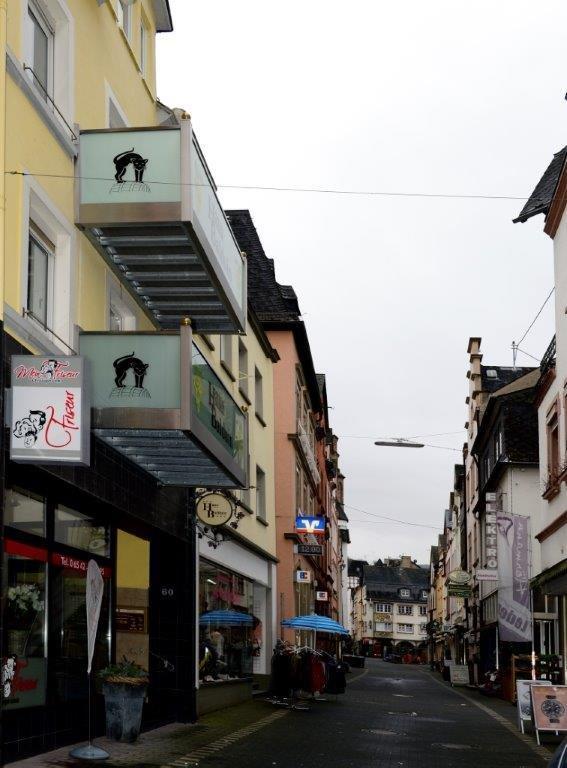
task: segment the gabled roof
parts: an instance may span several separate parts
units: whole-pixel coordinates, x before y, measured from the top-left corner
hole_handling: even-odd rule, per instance
[[[240,248],[247,255],[248,301],[265,330],[291,330],[294,336],[296,347],[301,363],[313,410],[320,413],[322,406],[321,393],[316,375],[308,337],[305,325],[302,319],[296,294],[292,286],[280,285],[276,280],[274,262],[266,255],[249,211],[244,209],[224,211]]]
[[[517,218],[513,219],[513,223],[523,223],[532,217],[541,213],[547,214],[553,198],[567,155],[567,145],[554,155],[553,159],[533,191]]]
[[[368,595],[371,599],[376,598],[385,598],[400,601],[420,601],[424,602],[426,598],[422,597],[422,591],[429,588],[429,567],[403,568],[395,566],[378,565],[380,566],[364,566],[364,580]],[[400,588],[410,589],[410,597],[402,598],[399,593]]]

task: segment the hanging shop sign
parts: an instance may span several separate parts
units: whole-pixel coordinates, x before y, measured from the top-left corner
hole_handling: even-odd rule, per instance
[[[204,524],[210,527],[216,527],[224,525],[230,521],[234,513],[234,505],[231,499],[225,494],[217,492],[212,492],[201,495],[196,504],[196,514],[198,519]]]
[[[496,494],[492,492],[485,494],[486,510],[485,509],[484,539],[484,550],[486,559],[485,570],[498,572],[498,547],[497,524],[497,510],[495,506],[489,510],[487,506],[496,504]]]
[[[96,436],[128,458],[164,485],[222,488],[247,488],[248,448],[247,444],[248,426],[247,418],[193,341],[190,326],[183,326],[176,332],[118,333],[85,333],[80,336],[81,353],[88,360],[92,377],[93,425]]]
[[[462,570],[458,569],[450,572],[448,578],[449,583],[459,585],[465,585],[470,583],[472,576],[469,572]]]
[[[309,571],[305,571],[300,570],[296,571],[296,582],[301,583],[311,583],[311,572]]]
[[[326,591],[316,591],[316,600],[320,602],[324,602],[328,601],[328,592]]]
[[[500,585],[498,591],[498,620],[499,636],[501,640],[513,642],[532,642],[532,627],[530,603],[529,535],[529,518],[519,515],[499,513],[497,518]]]
[[[447,595],[450,597],[469,598],[472,594],[472,589],[470,585],[466,584],[455,584],[449,582],[447,585]]]
[[[531,693],[534,722],[536,731],[567,731],[567,686],[549,686],[545,685],[532,685],[530,689]]]
[[[90,404],[85,374],[86,370],[84,358],[77,356],[11,356],[11,400],[10,457],[13,461],[25,463],[89,465],[90,433]]]
[[[305,516],[296,516],[295,529],[296,533],[305,534],[313,534],[319,536],[325,535],[325,517]]]
[[[323,546],[315,544],[305,544],[299,543],[297,546],[297,553],[299,554],[315,556],[323,556]]]

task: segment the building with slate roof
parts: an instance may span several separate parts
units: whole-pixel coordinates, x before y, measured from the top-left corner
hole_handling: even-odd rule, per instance
[[[359,584],[353,591],[353,634],[359,652],[368,655],[381,657],[390,653],[422,653],[425,661],[427,646],[428,601],[430,584],[430,565],[419,565],[406,554],[397,559],[389,558],[383,562],[379,560],[373,565],[360,561],[350,561],[349,572],[359,577]]]
[[[316,371],[305,326],[294,289],[277,282],[273,260],[267,257],[248,210],[231,210],[226,214],[240,248],[247,255],[248,273],[248,301],[273,347],[277,350],[280,359],[274,371],[276,482],[276,511],[278,620],[314,611],[348,623],[350,614],[343,585],[343,574],[346,581],[346,549],[348,545],[348,520],[344,512],[344,478],[339,468],[338,439],[330,429],[326,377]],[[326,521],[321,535],[308,532],[313,519]],[[293,630],[283,630],[282,637],[294,643],[297,639]],[[323,644],[325,639],[322,635],[317,641]]]
[[[538,415],[540,521],[533,529],[535,553],[539,552],[540,566],[531,581],[533,600],[534,646],[537,654],[552,654],[556,664],[547,676],[555,682],[564,683],[567,678],[567,636],[563,630],[567,621],[567,553],[565,545],[567,538],[567,405],[565,383],[567,379],[567,317],[564,310],[567,305],[567,217],[565,213],[567,202],[567,147],[557,153],[537,184],[530,198],[515,221],[522,222],[538,214],[544,214],[543,230],[553,241],[555,304],[555,335],[540,364],[541,375],[535,391],[534,402]]]

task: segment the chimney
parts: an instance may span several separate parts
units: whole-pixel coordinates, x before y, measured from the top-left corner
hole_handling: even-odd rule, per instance
[[[412,557],[409,555],[401,555],[400,558],[400,568],[411,568],[415,570],[416,566],[412,560]]]

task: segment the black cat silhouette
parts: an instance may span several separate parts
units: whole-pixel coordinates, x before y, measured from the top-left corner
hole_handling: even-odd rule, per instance
[[[145,364],[142,360],[134,356],[135,352],[118,358],[113,363],[115,371],[115,380],[116,386],[120,388],[124,387],[124,383],[128,370],[132,370],[134,376],[136,388],[143,388],[143,383],[149,364]]]
[[[143,176],[148,160],[143,158],[140,154],[134,152],[134,147],[132,149],[121,153],[114,157],[113,162],[114,162],[116,171],[115,178],[118,183],[124,183],[123,179],[130,162],[133,166],[135,175],[135,181],[141,183],[143,180]]]

